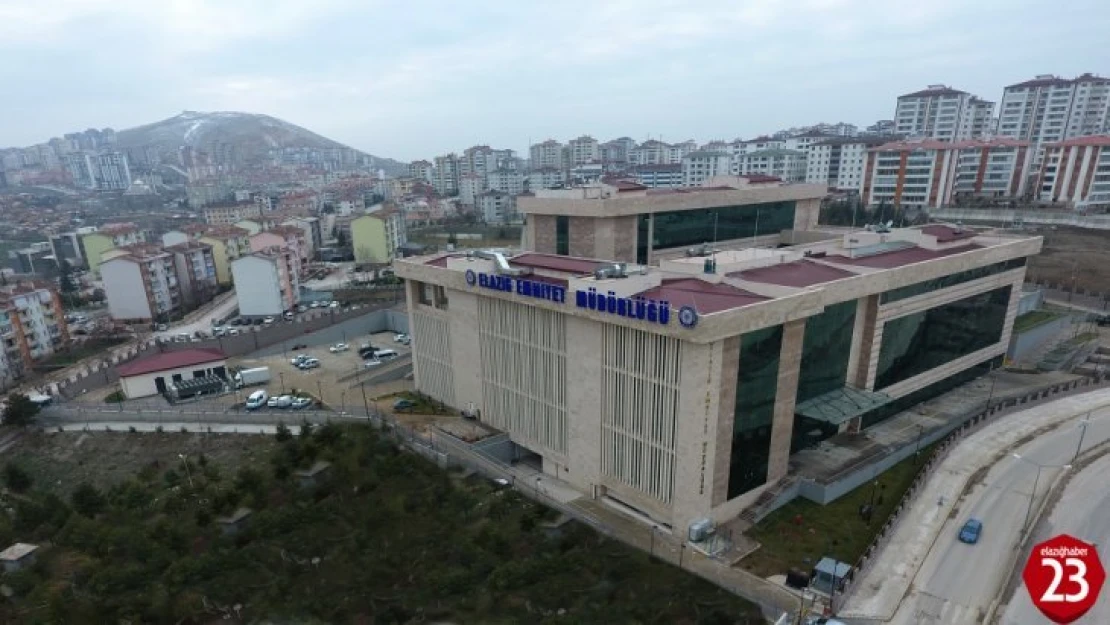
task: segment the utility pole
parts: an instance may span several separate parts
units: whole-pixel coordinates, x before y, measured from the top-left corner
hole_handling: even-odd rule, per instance
[[[367,398],[366,396],[365,383],[361,383],[360,386],[364,403],[364,407],[366,415],[367,420],[370,421],[370,416]]]

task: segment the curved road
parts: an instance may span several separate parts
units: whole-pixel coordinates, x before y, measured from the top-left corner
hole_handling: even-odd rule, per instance
[[[1110,455],[1105,455],[1084,468],[1071,479],[1048,519],[1039,525],[1034,535],[1034,543],[1063,533],[1067,533],[1087,542],[1100,546],[1100,556],[1105,567],[1110,566],[1109,553],[1101,546],[1110,545],[1110,493],[1107,477],[1110,472]],[[1032,604],[1025,586],[1021,583],[1008,600],[1009,604],[1004,611],[1000,622],[1004,625],[1023,625],[1031,623],[1040,623],[1046,620]],[[1110,591],[1104,586],[1100,599],[1095,605],[1078,623],[1110,623]]]
[[[1032,496],[1034,514],[1055,481],[1075,456],[1081,432],[1074,420],[1056,429],[1043,434],[1016,450],[1020,458],[1009,456],[991,467],[950,516],[925,559],[910,589],[891,622],[920,625],[955,625],[980,623],[1001,590],[1003,583],[1015,560],[1015,546],[1019,541]],[[1110,407],[1093,411],[1083,442],[1083,450],[1110,439]],[[974,545],[964,544],[957,539],[959,529],[970,516],[982,520],[984,527],[980,541]],[[1013,621],[1017,623],[1039,623],[1043,620]]]

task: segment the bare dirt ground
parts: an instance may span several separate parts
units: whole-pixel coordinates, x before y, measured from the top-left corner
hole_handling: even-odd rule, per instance
[[[225,477],[230,477],[242,466],[252,466],[267,471],[266,460],[275,442],[273,437],[268,436],[165,433],[47,432],[30,430],[3,454],[3,462],[13,462],[26,470],[38,487],[55,491],[64,497],[83,480],[104,488],[136,476],[144,467],[179,467],[182,463],[179,453],[188,456],[192,472],[200,470],[201,453],[209,466],[216,465]]]
[[[1110,292],[1110,231],[1041,227],[1036,230],[1026,230],[1031,234],[1036,234],[1044,237],[1044,245],[1041,254],[1030,259],[1027,274],[1031,280],[1048,281],[1069,288],[1074,277],[1075,287],[1084,291]]]

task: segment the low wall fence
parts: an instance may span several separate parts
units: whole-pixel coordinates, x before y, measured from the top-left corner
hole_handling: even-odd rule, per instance
[[[852,591],[873,560],[887,544],[897,528],[903,513],[910,508],[920,495],[929,479],[955,446],[964,439],[998,418],[1045,402],[1110,386],[1110,375],[1099,378],[1084,378],[1060,384],[1023,396],[1001,400],[996,404],[992,404],[970,418],[957,425],[940,440],[928,459],[919,470],[910,487],[881,526],[877,534],[859,559],[854,563],[844,583],[842,590],[833,603],[832,611],[851,595]]]

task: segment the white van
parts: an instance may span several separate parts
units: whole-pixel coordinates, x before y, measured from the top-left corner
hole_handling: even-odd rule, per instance
[[[399,353],[392,349],[378,349],[375,353],[376,358],[383,360],[389,360],[397,357]]]
[[[245,406],[249,410],[253,410],[266,405],[269,398],[268,393],[264,390],[257,390],[250,395],[247,400]]]

